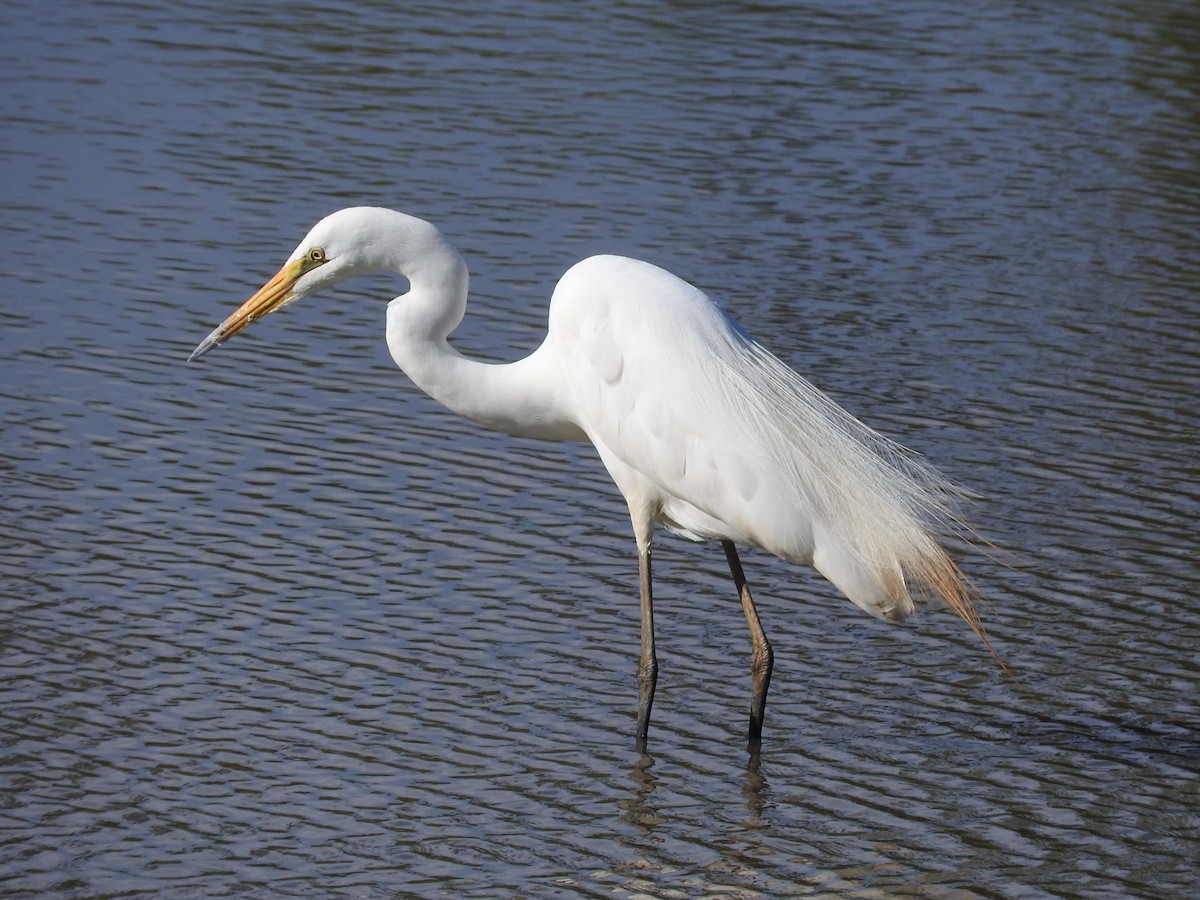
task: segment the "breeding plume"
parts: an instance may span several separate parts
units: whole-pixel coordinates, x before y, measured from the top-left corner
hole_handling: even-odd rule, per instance
[[[751,338],[702,292],[661,268],[630,258],[595,255],[569,268],[552,294],[546,340],[529,356],[510,364],[487,364],[463,357],[447,341],[465,314],[469,279],[466,264],[436,228],[423,220],[384,208],[347,208],[331,215],[314,226],[276,275],[207,337],[190,356],[194,361],[264,315],[358,273],[389,270],[407,278],[410,290],[387,304],[386,338],[393,360],[427,395],[484,427],[525,437],[590,441],[628,504],[639,560],[641,639],[637,738],[645,744],[658,672],[655,655],[650,544],[656,523],[691,540],[717,539],[723,547],[749,628],[752,647],[749,739],[759,741],[774,658],[738,558],[736,544],[755,545],[794,563],[811,564],[859,608],[887,622],[899,622],[913,610],[913,588],[941,599],[987,644],[960,572],[939,544],[939,536],[953,521],[954,488],[941,474],[910,452],[863,425]]]

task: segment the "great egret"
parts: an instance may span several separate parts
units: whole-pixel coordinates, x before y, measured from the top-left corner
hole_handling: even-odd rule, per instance
[[[556,440],[590,440],[627,503],[638,550],[641,621],[637,738],[645,745],[657,677],[651,578],[651,538],[656,522],[691,540],[718,539],[723,547],[748,625],[752,644],[750,742],[760,739],[773,658],[734,545],[753,544],[794,563],[811,564],[861,609],[887,622],[899,622],[914,609],[909,584],[916,584],[957,612],[990,650],[961,573],[939,544],[938,535],[954,518],[955,488],[935,469],[861,423],[758,344],[701,291],[659,267],[629,258],[596,255],[572,266],[561,279],[551,298],[547,336],[536,352],[511,364],[486,364],[463,357],[446,340],[465,315],[469,276],[463,259],[432,224],[394,210],[362,207],[338,210],[315,225],[275,276],[210,334],[189,357],[193,361],[265,315],[355,274],[384,270],[405,276],[410,290],[388,303],[386,333],[390,353],[399,367],[432,398],[480,425],[515,435]]]

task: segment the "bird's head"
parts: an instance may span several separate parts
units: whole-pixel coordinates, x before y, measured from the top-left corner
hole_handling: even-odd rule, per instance
[[[193,361],[221,344],[270,312],[288,305],[354,274],[388,266],[389,261],[378,252],[389,245],[389,230],[394,232],[401,221],[414,222],[420,221],[393,211],[366,207],[357,207],[338,211],[318,222],[296,248],[279,271],[198,345],[189,358]]]

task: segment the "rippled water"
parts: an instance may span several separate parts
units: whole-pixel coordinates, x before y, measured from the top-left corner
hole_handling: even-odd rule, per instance
[[[1191,3],[1015,4],[513,3],[464,5],[112,3],[12,4],[1,41],[5,265],[0,269],[0,723],[0,883],[12,896],[1004,896],[1181,896],[1193,888],[1200,849],[1200,571],[1196,566],[1200,185],[1200,17]],[[192,346],[272,272],[316,218],[358,202],[398,207],[438,222],[472,265],[474,301],[457,343],[468,353],[508,360],[537,345],[553,280],[579,257],[613,250],[648,258],[705,287],[771,347],[869,422],[916,448],[983,495],[974,516],[1002,552],[961,560],[989,598],[988,627],[1017,677],[1004,678],[949,613],[933,609],[899,630],[867,619],[809,573],[754,553],[745,558],[778,658],[761,757],[744,754],[747,642],[719,549],[662,538],[657,558],[660,682],[649,756],[635,752],[636,563],[623,504],[590,450],[484,434],[426,400],[390,363],[381,334],[388,279],[366,279],[265,321],[197,366],[183,363]]]

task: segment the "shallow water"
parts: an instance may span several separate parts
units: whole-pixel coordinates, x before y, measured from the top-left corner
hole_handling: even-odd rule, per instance
[[[6,263],[0,271],[0,740],[0,879],[11,896],[600,896],[1179,896],[1193,886],[1200,847],[1200,570],[1196,567],[1200,184],[1200,17],[1190,4],[855,4],[523,3],[389,10],[388,5],[15,4],[2,41]],[[456,342],[467,353],[509,360],[537,346],[553,281],[579,257],[617,251],[656,261],[710,291],[753,333],[863,419],[915,448],[982,496],[972,515],[1001,552],[960,558],[988,599],[987,627],[1017,676],[1005,679],[950,614],[931,608],[900,629],[864,617],[812,574],[753,552],[744,556],[778,658],[761,756],[744,753],[747,639],[719,549],[662,537],[656,559],[661,674],[649,755],[635,752],[636,564],[623,504],[590,449],[492,436],[438,408],[393,368],[382,339],[383,301],[399,289],[386,278],[366,278],[261,323],[198,364],[183,363],[195,343],[273,272],[316,218],[359,202],[395,206],[437,222],[473,267],[473,303]]]

